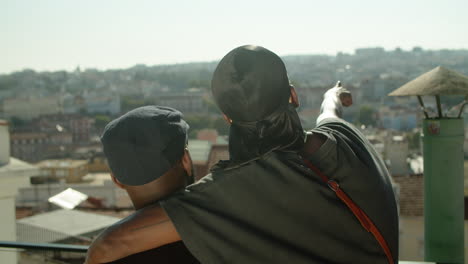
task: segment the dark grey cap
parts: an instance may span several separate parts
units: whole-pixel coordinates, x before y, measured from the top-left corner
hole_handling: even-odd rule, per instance
[[[284,63],[279,56],[265,48],[258,46],[247,45],[236,48],[223,57],[214,72],[212,82],[212,92],[216,102],[222,112],[234,121],[249,122],[262,120],[274,113],[286,109],[289,101],[290,93],[289,81]]]
[[[188,139],[187,134],[189,126],[183,119],[182,113],[172,108],[159,106],[145,106],[133,110],[110,122],[105,128],[101,138],[104,152],[108,161],[109,166],[114,175],[121,183],[134,186],[146,184],[157,179],[168,171],[175,163],[181,159]]]

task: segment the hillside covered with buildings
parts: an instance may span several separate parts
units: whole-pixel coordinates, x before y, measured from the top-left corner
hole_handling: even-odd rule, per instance
[[[167,105],[182,110],[191,126],[191,138],[195,139],[198,131],[205,129],[215,129],[221,135],[228,135],[228,128],[222,119],[210,95],[210,79],[217,62],[200,62],[196,63],[152,66],[138,65],[128,69],[118,69],[102,71],[77,67],[75,71],[37,72],[28,69],[0,76],[0,118],[10,121],[12,155],[30,162],[37,162],[45,159],[89,156],[99,149],[99,135],[107,122],[125,112],[136,107],[149,104]],[[339,80],[352,92],[355,104],[345,112],[345,119],[362,127],[389,130],[385,133],[406,132],[410,147],[419,148],[414,132],[421,118],[418,104],[414,98],[396,98],[386,96],[392,91],[423,73],[441,65],[464,74],[468,74],[468,50],[424,50],[418,47],[408,50],[396,49],[391,51],[376,47],[357,49],[353,54],[339,53],[335,56],[313,55],[283,56],[290,78],[298,92],[301,100],[300,115],[306,129],[314,127],[319,110],[322,94]],[[449,109],[460,102],[461,98],[442,98],[445,108]],[[430,110],[430,98],[428,104]]]
[[[228,135],[228,128],[222,119],[210,95],[210,79],[217,62],[202,62],[196,63],[152,66],[138,65],[128,69],[118,69],[102,71],[77,67],[75,71],[37,72],[29,69],[0,76],[0,119],[10,120],[12,154],[26,161],[35,162],[49,158],[62,158],[82,155],[87,151],[96,151],[92,146],[98,145],[98,137],[107,122],[125,112],[136,107],[149,104],[167,105],[178,109],[184,113],[191,126],[191,138],[195,138],[198,131],[208,128],[217,130],[220,135]],[[388,97],[387,94],[421,74],[441,65],[464,74],[468,74],[468,50],[426,50],[416,47],[411,50],[387,50],[377,47],[358,49],[352,54],[339,53],[335,56],[321,55],[309,55],[283,56],[290,78],[299,93],[301,104],[299,111],[305,128],[313,128],[319,110],[322,94],[339,80],[353,93],[355,105],[346,111],[345,119],[360,126],[397,131],[409,132],[410,145],[418,146],[411,133],[416,127],[421,115],[415,98],[400,98]],[[461,101],[460,98],[443,98],[444,106],[449,109]]]

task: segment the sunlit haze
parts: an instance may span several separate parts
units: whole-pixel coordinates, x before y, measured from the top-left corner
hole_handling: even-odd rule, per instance
[[[419,46],[425,49],[468,49],[468,17],[465,12],[468,8],[468,0],[430,1],[375,1],[370,0],[356,1],[313,1],[309,0],[271,1],[217,1],[211,0],[189,1],[146,1],[88,0],[74,1],[52,0],[31,1],[19,0],[0,0],[0,73],[7,73],[29,68],[39,71],[71,70],[79,66],[83,69],[88,68],[106,69],[131,67],[136,64],[145,64],[149,65],[218,60],[230,49],[243,44],[255,44],[264,46],[281,55],[306,54],[335,54],[340,51],[351,53],[357,48],[379,46],[389,50],[399,47],[407,49]]]

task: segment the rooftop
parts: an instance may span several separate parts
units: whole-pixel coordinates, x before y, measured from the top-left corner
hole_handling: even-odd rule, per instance
[[[399,96],[422,95],[466,95],[468,92],[468,77],[457,72],[440,66],[438,66],[432,70],[421,75],[415,79],[407,83],[389,94],[391,96]]]
[[[35,170],[39,169],[37,167],[28,163],[12,157],[10,157],[10,159],[9,163],[2,166],[0,166],[0,175],[3,175],[4,173],[17,172],[28,171]]]
[[[26,241],[40,243],[44,243],[58,241],[71,237],[75,237],[103,229],[110,225],[111,225],[120,220],[119,218],[74,210],[67,210],[61,209],[24,218],[17,220],[17,241]]]
[[[17,133],[12,133],[10,136],[11,140],[32,139],[47,138],[47,134],[43,133],[27,132],[15,132]]]
[[[423,216],[424,204],[424,193],[423,186],[424,182],[423,175],[419,174],[420,175],[400,176],[393,176],[393,180],[399,185],[399,198],[400,212],[400,216]]]
[[[78,167],[86,164],[89,162],[86,160],[79,160],[66,159],[62,160],[45,160],[40,162],[36,164],[35,165],[41,168],[69,168]]]

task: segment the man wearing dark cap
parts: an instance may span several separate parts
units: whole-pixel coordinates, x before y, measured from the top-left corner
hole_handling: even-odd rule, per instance
[[[350,95],[340,84],[326,92],[316,128],[307,132],[303,130],[296,109],[298,101],[294,88],[290,84],[284,64],[276,54],[264,48],[256,46],[243,46],[230,51],[218,64],[212,79],[212,92],[219,107],[231,124],[229,139],[230,160],[218,163],[209,174],[196,183],[160,202],[160,206],[149,208],[140,216],[109,229],[93,244],[88,255],[89,263],[110,260],[134,252],[166,244],[181,238],[193,254],[203,263],[366,263],[373,264],[396,263],[398,259],[398,219],[396,203],[389,175],[381,159],[371,145],[355,127],[341,119],[341,107],[350,105],[353,101]],[[149,240],[129,248],[119,245],[118,238],[136,242],[142,236]],[[99,255],[107,249],[116,247],[120,250],[114,254]],[[173,233],[163,231],[163,227],[171,229]]]
[[[182,189],[189,184],[193,183],[192,165],[189,153],[186,149],[188,124],[182,119],[182,114],[178,111],[168,107],[146,106],[135,109],[112,121],[105,128],[101,140],[105,154],[112,172],[111,176],[116,185],[126,190],[134,206],[137,210],[149,205],[154,204],[176,191]],[[179,241],[159,248],[132,255],[112,263],[199,263],[187,249],[183,243]]]

